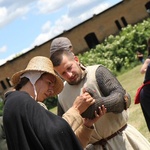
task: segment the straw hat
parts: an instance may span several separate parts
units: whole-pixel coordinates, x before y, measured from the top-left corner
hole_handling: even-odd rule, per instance
[[[29,62],[26,68],[24,69],[26,70],[22,70],[18,72],[17,72],[12,76],[11,80],[13,85],[15,86],[19,83],[21,78],[19,77],[23,74],[30,71],[41,71],[51,74],[56,77],[56,82],[54,88],[54,92],[53,96],[57,95],[58,94],[62,91],[63,87],[63,82],[55,73],[53,67],[53,65],[49,58],[42,56],[35,56],[37,57],[33,57]]]

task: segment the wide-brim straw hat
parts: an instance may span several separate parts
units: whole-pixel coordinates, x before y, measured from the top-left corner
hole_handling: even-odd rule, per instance
[[[19,83],[21,79],[20,76],[26,72],[33,71],[42,71],[46,73],[52,74],[56,79],[56,81],[54,87],[54,94],[51,96],[54,96],[58,94],[62,91],[63,87],[63,82],[60,77],[57,76],[54,71],[52,62],[51,61],[49,58],[42,56],[35,56],[37,57],[33,57],[29,62],[26,68],[24,69],[26,70],[22,70],[18,72],[17,72],[12,76],[11,81],[14,86],[15,86]]]

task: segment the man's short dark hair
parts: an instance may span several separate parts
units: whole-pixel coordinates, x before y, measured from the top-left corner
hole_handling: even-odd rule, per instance
[[[59,66],[61,63],[64,55],[70,58],[73,58],[74,54],[69,50],[59,50],[57,51],[51,55],[50,59],[52,62],[54,67]]]

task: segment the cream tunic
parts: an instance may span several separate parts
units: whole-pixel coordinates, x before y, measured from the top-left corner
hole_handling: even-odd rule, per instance
[[[150,145],[148,141],[133,127],[129,124],[126,129],[122,132],[121,132],[116,136],[108,141],[106,146],[108,150],[150,150]],[[87,70],[87,74],[85,78],[77,85],[70,85],[67,83],[65,83],[65,86],[62,92],[60,93],[59,98],[59,102],[61,106],[65,112],[71,107],[76,97],[81,94],[84,87],[89,87],[92,89],[96,90],[97,94],[99,94],[100,97],[101,95],[100,90],[97,84],[97,82],[95,78],[95,74],[96,70],[98,67],[98,65],[94,65],[96,66],[91,66],[86,68]],[[95,143],[95,142],[108,137],[118,130],[126,124],[127,124],[128,118],[128,113],[125,109],[122,113],[107,113],[98,120],[94,125],[95,128],[93,132],[89,144]],[[93,146],[94,145],[89,145],[91,150],[95,148],[99,150],[103,149],[102,148],[101,145],[97,145]]]

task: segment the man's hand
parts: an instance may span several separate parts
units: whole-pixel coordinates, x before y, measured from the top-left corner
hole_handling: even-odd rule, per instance
[[[103,104],[101,108],[99,106],[99,115],[96,110],[95,112],[95,118],[93,119],[84,118],[84,125],[89,128],[91,128],[96,121],[100,118],[102,117],[100,116],[103,116],[106,112],[107,110],[104,106]]]

